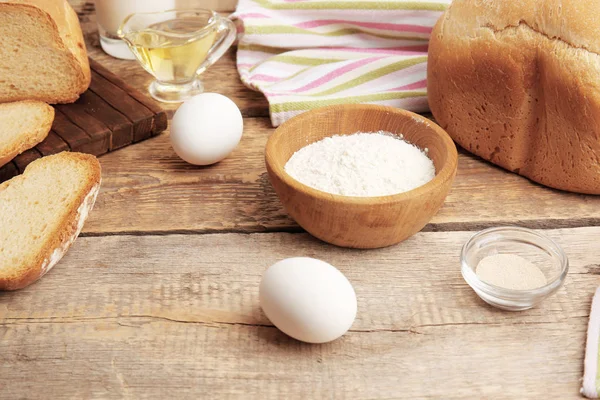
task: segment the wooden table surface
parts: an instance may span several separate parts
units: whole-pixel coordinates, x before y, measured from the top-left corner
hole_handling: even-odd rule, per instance
[[[272,131],[264,98],[242,86],[236,73],[233,49],[204,75],[206,89],[232,97],[245,115],[245,131],[241,144],[227,160],[208,168],[192,167],[179,159],[169,145],[168,133],[101,157],[103,184],[100,196],[80,238],[62,262],[38,283],[15,293],[0,293],[0,397],[10,399],[33,398],[193,398],[354,398],[359,399],[416,398],[577,398],[582,374],[585,335],[592,294],[600,282],[600,197],[567,194],[542,187],[461,152],[457,180],[443,209],[420,234],[395,247],[371,251],[346,250],[327,245],[307,235],[286,215],[268,181],[263,158],[264,145]],[[502,312],[485,305],[460,277],[459,249],[472,233],[482,228],[512,223],[542,230],[564,246],[572,266],[565,284],[556,295],[534,309],[519,313]],[[274,328],[258,307],[258,285],[262,272],[275,261],[294,255],[321,258],[338,267],[352,282],[358,295],[358,316],[350,332],[341,339],[326,345],[309,345],[292,340]],[[151,79],[136,62],[111,59],[99,50],[92,3],[72,1],[82,21],[90,56],[138,88],[145,89]]]

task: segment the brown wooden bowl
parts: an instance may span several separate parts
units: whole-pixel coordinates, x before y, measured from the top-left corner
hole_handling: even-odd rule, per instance
[[[376,105],[337,105],[318,109],[304,113],[280,126],[268,140],[265,157],[270,181],[289,215],[304,229],[319,239],[338,246],[354,248],[380,248],[398,243],[420,231],[440,209],[449,191],[457,171],[457,153],[455,145],[447,133],[436,124],[421,116],[407,111]],[[408,192],[383,197],[350,197],[331,194],[314,189],[299,182],[285,172],[284,167],[293,154],[303,147],[329,136],[352,134],[358,132],[376,132],[381,130],[404,136],[405,140],[423,149],[428,148],[428,156],[432,159],[436,169],[436,177],[426,184]]]

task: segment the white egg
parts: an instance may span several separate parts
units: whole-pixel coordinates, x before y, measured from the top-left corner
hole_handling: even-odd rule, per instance
[[[262,309],[271,322],[284,333],[298,340],[310,343],[323,343],[332,341],[340,337],[348,331],[356,317],[357,307],[356,295],[351,284],[343,274],[330,264],[313,258],[300,257],[286,259],[278,262],[273,265],[265,272],[260,283],[259,296]]]
[[[237,146],[241,140],[243,129],[243,120],[240,110],[233,101],[222,95],[214,93],[204,93],[193,97],[182,104],[176,112],[172,120],[170,137],[173,148],[180,157],[187,162],[196,165],[208,165],[216,163],[227,157]]]

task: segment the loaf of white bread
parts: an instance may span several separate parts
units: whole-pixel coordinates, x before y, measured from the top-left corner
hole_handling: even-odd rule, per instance
[[[77,15],[66,0],[0,0],[0,103],[24,100],[36,100],[51,104],[73,102],[90,86],[91,74],[85,46]]]
[[[553,188],[582,193],[600,194],[600,1],[522,0],[455,0],[434,28],[429,47],[428,92],[430,107],[437,122],[465,149],[502,167]]]
[[[94,204],[101,182],[101,171],[99,162],[95,157],[87,154],[64,152],[36,160],[27,167],[24,173],[0,185],[0,290],[14,290],[26,287],[41,277],[57,264],[80,233],[86,219]]]

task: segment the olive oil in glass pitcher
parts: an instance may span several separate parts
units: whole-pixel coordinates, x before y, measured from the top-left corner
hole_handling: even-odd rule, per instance
[[[199,77],[206,69],[217,61],[234,42],[236,34],[235,25],[229,19],[219,16],[216,12],[200,9],[190,9],[180,10],[176,9],[157,13],[139,13],[130,15],[123,23],[118,34],[128,45],[143,67],[157,79],[149,87],[150,94],[156,99],[163,102],[181,102],[204,91]]]

